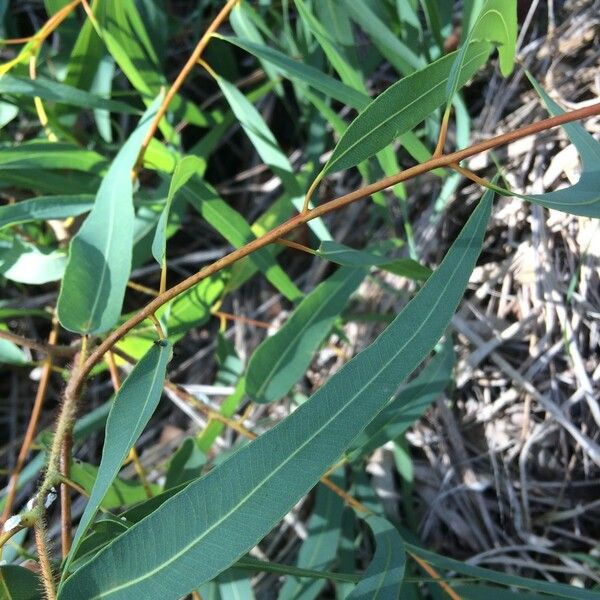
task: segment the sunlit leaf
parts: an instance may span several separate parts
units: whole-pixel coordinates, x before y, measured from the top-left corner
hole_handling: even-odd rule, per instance
[[[70,244],[69,257],[61,287],[58,303],[58,316],[61,323],[68,330],[81,333],[99,333],[110,329],[117,321],[120,315],[126,287],[131,268],[134,214],[133,205],[133,187],[131,173],[136,161],[142,142],[160,102],[160,96],[144,115],[136,129],[114,159],[98,190],[92,210]]]

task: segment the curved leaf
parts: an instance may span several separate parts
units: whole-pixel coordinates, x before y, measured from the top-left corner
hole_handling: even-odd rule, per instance
[[[361,580],[348,596],[346,600],[398,600],[405,569],[406,555],[403,541],[395,527],[382,517],[373,515],[364,519],[372,531],[376,546],[373,558]]]
[[[98,190],[94,206],[70,245],[69,259],[66,267],[58,301],[58,316],[62,326],[71,331],[81,333],[101,333],[111,328],[119,319],[127,283],[131,269],[134,219],[132,173],[142,142],[160,102],[159,96],[142,118],[136,129],[114,159]]]
[[[318,480],[327,467],[332,464],[385,404],[403,379],[419,364],[444,332],[463,294],[479,253],[491,208],[492,194],[486,193],[439,267],[413,299],[379,338],[338,372],[306,402],[276,427],[244,446],[202,478],[190,484],[110,544],[65,582],[59,596],[60,600],[74,600],[78,598],[124,600],[139,598],[162,600],[176,599],[222,572],[256,544]]]
[[[446,85],[455,56],[453,53],[398,81],[377,97],[350,125],[336,146],[331,156],[318,177],[319,181],[329,173],[350,168],[374,155],[402,134],[409,131],[422,121],[448,99]],[[490,47],[488,43],[474,43],[469,46],[466,58],[460,72],[459,83],[464,84],[478,69],[489,55]]]
[[[367,270],[347,267],[340,269],[311,292],[299,305],[285,324],[277,333],[263,341],[255,351],[249,363],[246,378],[246,392],[255,402],[266,403],[278,400],[287,393],[307,369],[316,351],[329,332],[335,320],[346,304],[350,296],[354,292],[366,275]]]
[[[561,189],[543,194],[520,194],[496,185],[492,186],[501,194],[510,195],[538,204],[547,208],[581,216],[596,218],[600,218],[600,144],[580,123],[569,123],[563,126],[570,140],[579,152],[581,163],[581,174],[578,182],[574,185]],[[552,116],[565,112],[552,100],[530,74],[527,74],[532,84],[543,100]]]
[[[166,246],[168,219],[171,206],[177,192],[194,174],[202,171],[205,162],[196,156],[186,156],[178,162],[173,174],[171,181],[165,206],[160,216],[152,245],[152,255],[161,267],[165,264],[166,258]]]
[[[171,354],[171,346],[168,341],[161,340],[155,344],[135,366],[116,395],[108,416],[102,456],[97,476],[84,512],[82,516],[68,557],[64,569],[65,574],[78,546],[110,488],[125,459],[154,412],[162,393],[167,364]]]
[[[416,280],[426,280],[431,274],[431,270],[427,267],[412,259],[392,259],[362,250],[357,250],[336,242],[325,241],[320,244],[317,254],[320,257],[340,265],[353,266],[375,266],[401,276]]]

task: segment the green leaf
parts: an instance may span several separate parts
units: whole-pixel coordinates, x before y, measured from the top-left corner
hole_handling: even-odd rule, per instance
[[[357,437],[348,453],[348,460],[353,461],[368,454],[388,441],[396,439],[409,428],[439,396],[451,380],[454,363],[454,355],[451,337],[436,355],[416,378],[409,383],[402,386],[400,391],[372,421],[361,434]]]
[[[42,583],[35,573],[28,569],[14,565],[2,565],[0,568],[0,597],[3,600],[39,600],[42,596]]]
[[[131,172],[134,166],[144,137],[149,128],[160,101],[159,96],[142,118],[136,129],[114,159],[98,190],[94,206],[70,245],[69,257],[61,287],[58,303],[58,316],[62,326],[71,331],[81,333],[100,333],[108,330],[115,324],[120,316],[127,283],[131,269],[134,214]]]
[[[203,477],[191,483],[109,545],[66,581],[59,596],[60,600],[95,599],[127,600],[133,598],[164,600],[175,599],[215,577],[258,543],[311,487],[383,407],[400,383],[428,354],[445,330],[462,296],[480,251],[491,208],[492,194],[486,193],[436,271],[395,320],[375,342],[341,369],[307,401],[281,423],[252,442],[245,445]],[[121,557],[128,557],[126,570]]]
[[[111,486],[128,454],[151,417],[161,397],[167,364],[171,354],[171,345],[166,341],[162,340],[157,342],[135,366],[116,395],[107,420],[105,437],[100,466],[85,510],[80,520],[70,553],[66,560],[64,570],[65,574],[79,544]]]
[[[307,528],[307,536],[300,549],[296,563],[297,568],[321,571],[328,569],[336,561],[344,503],[340,497],[321,483],[317,488],[314,510],[310,518]],[[279,593],[278,600],[312,600],[318,596],[325,584],[324,580],[308,580],[304,578],[288,577]],[[341,484],[341,477],[333,476],[334,483]]]
[[[39,97],[44,100],[51,101],[87,108],[102,109],[114,112],[139,115],[140,111],[122,102],[106,99],[96,95],[44,77],[39,75],[35,80],[27,78],[16,77],[11,75],[6,75],[0,79],[0,94],[5,94],[32,97]]]
[[[322,241],[316,254],[320,257],[340,265],[360,267],[371,266],[375,266],[401,276],[416,280],[426,280],[431,274],[431,270],[412,259],[390,259],[384,256],[377,255],[367,251],[356,250],[342,244],[330,241]]]
[[[4,339],[0,339],[0,363],[19,365],[27,364],[28,360],[27,356],[16,344]],[[0,330],[5,331],[8,329],[4,324],[0,324]]]
[[[0,249],[0,273],[8,279],[21,283],[37,285],[59,280],[63,277],[67,260],[65,253],[60,250],[47,250],[25,241],[15,236],[12,241],[12,247]]]
[[[222,200],[214,189],[204,182],[197,179],[191,180],[184,186],[183,191],[189,203],[228,241],[237,249],[256,238],[250,226],[242,215]],[[295,302],[303,296],[301,292],[272,256],[266,247],[251,254],[250,259],[265,275],[269,282],[289,300]]]
[[[373,534],[376,546],[373,558],[362,579],[349,595],[347,600],[395,600],[399,598],[400,589],[404,576],[406,557],[404,543],[395,527],[382,517],[373,515],[365,518],[364,520],[370,528]]]
[[[127,481],[116,477],[111,484],[101,501],[99,507],[105,509],[109,510],[121,507],[127,507],[145,501],[148,497],[145,489],[143,485],[139,483],[131,481]],[[71,480],[76,483],[90,494],[98,477],[98,468],[90,464],[78,460],[74,460],[71,466],[70,475]],[[160,493],[160,487],[155,484],[149,484],[153,494]]]
[[[152,255],[162,268],[166,261],[166,243],[167,229],[170,209],[175,196],[179,190],[194,174],[202,171],[204,166],[204,161],[194,156],[187,156],[178,162],[173,174],[165,206],[160,216],[152,246]]]
[[[322,92],[326,95],[356,109],[364,109],[369,103],[369,97],[356,89],[352,88],[309,65],[291,58],[273,48],[244,39],[217,35],[222,39],[243,49],[260,59],[267,61],[273,65],[287,77],[295,81],[307,84]]]
[[[512,195],[548,208],[576,215],[594,218],[600,218],[600,144],[580,123],[570,123],[563,126],[570,140],[579,152],[581,163],[581,174],[579,180],[575,185],[543,194],[520,194],[496,185],[492,186],[501,194]],[[530,74],[528,74],[530,81],[544,101],[551,115],[558,115],[564,112],[546,93]]]
[[[217,581],[221,600],[253,600],[254,596],[251,583],[246,573],[237,569],[229,569],[220,575]]]
[[[467,59],[467,55],[472,41],[484,41],[497,43],[500,57],[500,68],[503,75],[507,76],[512,72],[516,48],[517,24],[517,11],[516,0],[485,0],[485,4],[481,8],[473,25],[464,40],[460,49],[457,54],[446,85],[447,99],[447,107],[449,107],[460,84],[460,74]],[[475,18],[472,13],[469,18]]]
[[[255,351],[249,363],[246,378],[246,392],[255,402],[266,403],[278,400],[287,394],[300,377],[304,374],[318,348],[328,334],[335,320],[341,312],[351,296],[366,275],[366,270],[353,267],[341,268],[325,281],[318,285],[299,305],[285,324],[277,333],[263,341]]]
[[[216,80],[224,96],[242,127],[262,160],[281,179],[283,186],[295,207],[299,210],[303,207],[303,199],[300,187],[293,172],[292,166],[287,156],[282,150],[269,127],[253,104],[231,83],[217,75]],[[319,239],[330,239],[331,237],[321,219],[310,220],[308,225]]]
[[[0,179],[5,175],[1,172],[6,169],[68,169],[99,174],[106,168],[106,160],[96,152],[78,147],[68,143],[54,142],[31,141],[18,144],[14,146],[4,145],[0,148]]]
[[[455,53],[443,57],[424,68],[398,81],[377,97],[350,125],[336,146],[331,156],[318,177],[319,181],[329,173],[349,168],[374,155],[402,134],[409,131],[445,102],[447,98],[446,83],[455,57]],[[470,44],[458,81],[463,84],[478,70],[489,54],[490,46],[485,43]]]
[[[61,219],[79,215],[90,210],[93,206],[95,196],[84,194],[79,195],[51,196],[42,196],[0,207],[0,228],[38,220]]]
[[[171,458],[167,472],[164,488],[169,489],[190,481],[199,477],[206,462],[206,457],[203,452],[199,449],[198,445],[193,438],[186,438],[178,449]]]

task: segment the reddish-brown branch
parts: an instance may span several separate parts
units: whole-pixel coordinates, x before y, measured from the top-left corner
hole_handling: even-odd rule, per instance
[[[235,250],[182,281],[154,299],[135,315],[108,335],[91,354],[80,371],[75,374],[76,380],[71,382],[73,390],[79,390],[90,371],[115,344],[133,328],[154,313],[162,306],[199,282],[256,251],[278,240],[309,221],[340,209],[359,200],[404,181],[438,168],[448,167],[472,156],[536,133],[573,121],[600,114],[600,102],[590,106],[545,119],[513,131],[483,141],[464,149],[440,157],[434,158],[321,205],[305,213],[299,214],[242,247]]]

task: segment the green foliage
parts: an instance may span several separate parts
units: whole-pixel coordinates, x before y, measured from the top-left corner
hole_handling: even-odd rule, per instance
[[[409,209],[409,187],[398,186],[358,205],[347,228],[326,216],[300,215],[306,195],[327,177],[318,206],[356,187],[357,176],[372,184],[412,163],[429,161],[437,144],[441,108],[455,106],[454,144],[467,146],[470,134],[469,104],[460,92],[491,59],[493,47],[503,77],[514,69],[517,33],[516,0],[395,0],[241,1],[201,55],[206,69],[197,64],[170,102],[147,149],[141,146],[165,97],[161,90],[176,78],[192,44],[224,3],[213,0],[192,2],[184,15],[162,0],[93,0],[93,20],[78,7],[47,40],[29,39],[0,66],[0,192],[7,201],[0,209],[0,283],[7,293],[0,306],[0,332],[46,329],[56,311],[62,345],[85,338],[101,403],[90,411],[82,379],[69,478],[89,496],[67,558],[55,571],[60,574],[59,600],[176,599],[197,589],[204,599],[253,599],[253,572],[280,576],[279,598],[311,600],[331,591],[347,599],[442,597],[436,584],[415,579],[406,559],[411,554],[422,557],[450,581],[456,572],[471,579],[452,583],[462,598],[507,597],[516,588],[523,598],[598,599],[598,592],[477,567],[421,549],[405,530],[388,520],[364,470],[364,459],[384,444],[393,449],[398,473],[405,483],[412,478],[411,456],[403,444],[406,431],[453,383],[454,343],[448,327],[483,248],[494,193],[519,195],[493,180],[464,224],[461,211],[451,218],[460,231],[438,267],[430,270],[419,255],[410,220],[440,210],[462,179],[447,162],[431,172],[442,189],[436,205]],[[199,428],[182,432],[151,467],[150,485],[120,471],[159,405],[171,356],[174,364],[190,363],[218,395],[182,400],[169,382],[167,392]],[[332,332],[344,340],[344,324],[357,318],[345,308],[365,278],[405,306],[397,315],[362,314],[389,325],[374,341],[305,397],[297,385]],[[521,194],[524,200],[580,216],[600,217],[600,145],[580,124],[570,123],[564,129],[581,156],[582,174],[577,184],[544,194]],[[308,526],[294,565],[256,559],[248,554],[317,485],[304,506]],[[232,338],[213,316],[245,311],[245,299],[256,292],[266,304],[278,293],[274,310],[289,309],[290,316],[273,336],[256,333],[250,345],[240,350],[246,329],[262,324],[247,319]],[[19,565],[0,565],[0,598],[40,598],[40,579]],[[0,339],[0,364],[18,376],[38,364],[35,350],[26,352],[10,339]],[[38,436],[35,455],[20,474],[17,489],[22,490],[42,474],[53,436],[47,429]],[[108,337],[119,367],[135,363],[113,401],[109,399],[102,344]],[[301,243],[310,254],[290,258],[292,250],[259,239],[280,225],[277,236]],[[54,367],[66,379],[78,377],[80,357],[54,357]],[[25,18],[7,13],[0,2],[2,35],[17,35]],[[447,54],[443,46],[453,32],[459,6],[463,25],[459,50]],[[101,459],[75,458],[103,428]],[[344,510],[343,493],[353,493],[372,514]],[[245,416],[260,413],[255,440],[244,439]],[[385,280],[381,270],[412,281],[401,293]],[[22,560],[25,532],[7,555],[13,563]],[[552,115],[563,110],[530,78]],[[357,228],[349,247],[331,233]],[[67,2],[46,0],[48,14],[56,14]],[[143,308],[164,282],[170,291]],[[208,259],[187,253],[210,251],[216,245],[220,250]],[[240,260],[218,258],[233,248]],[[184,278],[209,265],[204,277]],[[330,482],[318,483],[331,468]]]

